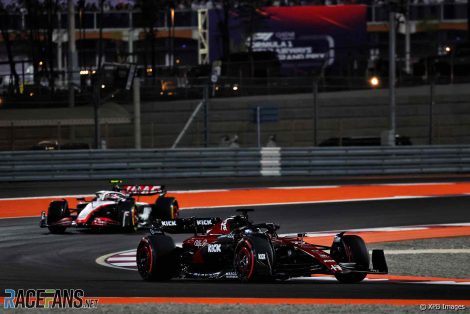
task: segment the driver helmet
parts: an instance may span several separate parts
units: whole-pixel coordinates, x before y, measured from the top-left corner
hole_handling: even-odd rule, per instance
[[[121,195],[120,195],[117,193],[107,193],[109,194],[105,194],[104,199],[105,200],[112,201],[116,201],[120,199],[121,199]]]

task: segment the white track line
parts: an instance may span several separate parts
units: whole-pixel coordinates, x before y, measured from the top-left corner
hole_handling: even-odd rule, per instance
[[[249,189],[251,188],[239,188],[237,189],[210,189],[192,190],[182,190],[168,191],[168,193],[186,194],[197,193],[216,192],[226,192],[228,191],[242,189],[240,190]]]
[[[133,262],[120,262],[112,263],[112,265],[119,267],[119,266],[124,267],[136,267],[137,265],[135,261]]]
[[[386,186],[416,186],[427,185],[425,186],[432,185],[454,185],[460,183],[458,182],[434,182],[427,183],[429,182],[424,182],[422,183],[389,183],[379,184],[377,185]]]
[[[286,190],[305,189],[317,189],[336,188],[345,187],[348,185],[324,185],[322,186],[296,186],[278,187],[268,187],[264,189],[268,189],[273,190],[279,189],[280,190]],[[260,188],[263,189],[265,188]]]
[[[333,203],[358,202],[370,201],[389,200],[413,199],[430,198],[443,197],[447,195],[437,195],[435,196],[395,196],[389,197],[367,198],[348,199],[332,200],[324,200],[310,201],[288,202],[259,203],[248,204],[228,205],[206,206],[182,207],[179,209],[183,210],[204,208],[224,208],[247,207],[274,206],[281,205],[298,205],[302,204]]]
[[[468,254],[470,253],[470,249],[411,249],[409,250],[385,250],[385,254],[388,255],[397,255],[416,254]]]
[[[470,226],[470,222],[468,223],[453,223],[441,224],[438,226]]]
[[[124,262],[135,261],[136,258],[134,253],[134,256],[125,256],[111,257],[106,260],[106,261],[114,264],[114,262]]]
[[[134,251],[124,252],[123,252],[118,255],[123,256],[135,256],[136,254],[136,250],[132,250]]]
[[[416,225],[396,227],[387,227],[365,228],[351,229],[343,230],[345,229],[337,230],[328,230],[313,232],[305,232],[307,237],[316,237],[333,236],[340,232],[349,232],[347,233],[356,232],[390,232],[403,231],[426,230],[431,228],[442,227],[465,227],[470,226],[470,222],[463,222],[461,223],[454,223],[438,224]],[[289,233],[287,234],[280,234],[280,236],[297,236],[298,233]]]
[[[26,197],[6,198],[0,198],[0,201],[8,201],[13,200],[11,201],[20,200],[27,200],[42,199],[55,198],[53,199],[70,198],[75,198],[88,197],[92,197],[95,195],[93,194],[80,194],[76,195],[64,195],[44,196],[36,196]]]

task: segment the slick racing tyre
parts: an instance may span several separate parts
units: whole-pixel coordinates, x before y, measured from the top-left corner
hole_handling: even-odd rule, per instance
[[[136,206],[132,206],[132,208],[128,211],[129,213],[129,221],[127,226],[125,226],[125,231],[130,232],[137,232],[138,228],[138,214]]]
[[[133,200],[126,200],[117,204],[117,214],[118,212],[117,220],[122,221],[122,225],[121,225],[125,232],[136,232],[138,229],[138,213],[137,208]]]
[[[52,201],[49,206],[47,213],[47,223],[49,231],[54,234],[60,234],[64,233],[67,227],[60,225],[54,225],[58,222],[63,218],[70,217],[70,213],[67,201],[62,200],[60,201]]]
[[[179,211],[179,207],[178,203],[175,198],[171,197],[159,197],[156,201],[152,212],[153,220],[157,219],[166,220],[174,219],[178,218]]]
[[[234,268],[240,281],[244,282],[263,281],[268,281],[273,279],[272,274],[272,268],[274,256],[272,246],[268,238],[257,236],[242,238],[235,249],[234,260]]]
[[[149,281],[164,281],[169,280],[177,274],[177,264],[178,264],[175,244],[172,238],[164,235],[154,235],[152,236],[144,237],[140,242],[137,249],[136,261],[139,273],[144,280]]]
[[[331,249],[330,255],[338,262],[355,263],[356,265],[355,269],[361,271],[367,271],[369,268],[369,254],[366,245],[361,237],[354,235],[346,235],[342,237],[341,242],[334,242]],[[335,276],[340,282],[347,283],[356,283],[362,281],[367,275],[366,273],[350,272],[352,273],[339,274],[335,274]]]

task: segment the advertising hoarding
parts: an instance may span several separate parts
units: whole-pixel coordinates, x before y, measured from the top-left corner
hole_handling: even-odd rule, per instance
[[[234,11],[229,13],[229,27],[231,52],[248,51],[251,45],[253,52],[264,51],[272,51],[276,53],[282,66],[283,72],[290,72],[309,71],[313,68],[338,66],[345,61],[351,63],[360,49],[364,49],[367,42],[366,5],[339,5],[335,6],[302,6],[280,7],[265,7],[257,10],[253,16]],[[223,58],[223,33],[221,29],[224,14],[219,10],[211,10],[209,30],[210,41],[210,60],[213,61]]]

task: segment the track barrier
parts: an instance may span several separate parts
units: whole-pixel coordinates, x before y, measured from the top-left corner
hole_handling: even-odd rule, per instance
[[[125,179],[138,178],[166,178],[250,176],[327,176],[372,175],[435,174],[466,173],[470,172],[470,145],[457,145],[453,146],[413,146],[381,147],[316,147],[294,148],[218,148],[182,149],[101,150],[45,151],[0,152],[0,181],[31,181],[76,180],[121,178]]]

